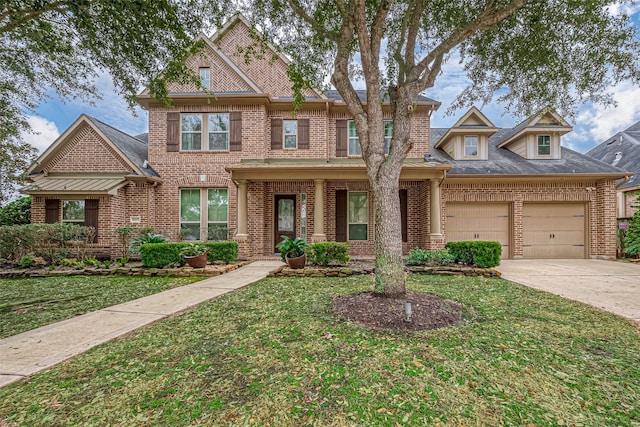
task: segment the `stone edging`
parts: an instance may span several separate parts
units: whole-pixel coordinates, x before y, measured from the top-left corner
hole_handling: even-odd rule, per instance
[[[282,266],[268,275],[268,277],[343,277],[355,275],[373,274],[373,268],[362,268],[336,267],[322,268],[306,267],[303,269],[291,269],[285,266]],[[450,266],[428,267],[424,266],[409,266],[405,268],[407,272],[416,274],[449,275],[479,276],[488,277],[501,277],[501,273],[495,269],[487,268],[462,267]]]
[[[42,277],[91,276],[108,276],[112,275],[125,276],[168,277],[211,277],[220,275],[237,269],[251,263],[250,261],[244,261],[233,264],[221,265],[208,265],[204,268],[200,269],[196,269],[189,267],[167,268],[126,267],[104,268],[91,268],[60,270],[36,269],[8,270],[0,271],[0,279]]]

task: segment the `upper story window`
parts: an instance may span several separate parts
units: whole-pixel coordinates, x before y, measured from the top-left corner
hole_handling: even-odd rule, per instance
[[[208,114],[181,114],[181,149],[184,151],[205,150],[218,151],[229,151],[229,113],[210,113]],[[208,142],[204,148],[202,145],[202,135],[205,134]]]
[[[393,121],[391,120],[384,120],[383,124],[384,128],[385,151],[385,154],[389,154],[392,136],[393,136]]]
[[[540,156],[546,156],[551,155],[551,139],[550,135],[538,135],[537,140],[537,154]]]
[[[478,136],[468,136],[468,135],[464,137],[464,157],[478,157]]]
[[[284,149],[296,149],[298,146],[298,124],[297,120],[283,120],[283,133]]]
[[[62,218],[62,223],[72,223],[78,225],[84,225],[85,221],[85,204],[84,200],[73,200],[69,201],[63,201]]]
[[[361,156],[362,154],[356,127],[354,121],[350,120],[348,123],[348,156]]]
[[[199,75],[201,84],[204,89],[209,90],[210,90],[210,68],[208,67],[202,67],[200,68],[199,69]]]

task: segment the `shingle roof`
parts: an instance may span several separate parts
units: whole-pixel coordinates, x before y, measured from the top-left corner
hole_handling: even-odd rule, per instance
[[[158,177],[159,175],[155,170],[145,163],[148,157],[148,146],[146,142],[121,131],[91,116],[87,116],[98,129],[115,145],[119,148],[121,152],[147,176]]]
[[[339,101],[344,101],[342,97],[337,90],[329,90],[324,93],[327,98],[332,99]],[[427,97],[422,95],[418,95],[416,99],[417,102],[434,102],[436,103],[439,102]],[[366,90],[356,90],[357,95],[362,102],[366,102],[367,98],[366,94]],[[387,94],[381,94],[383,98],[384,102],[388,102],[389,98]]]
[[[453,160],[444,150],[433,148],[449,129],[445,128],[431,128],[431,150],[432,156],[430,160],[453,164],[448,176],[463,175],[530,175],[601,174],[613,174],[617,173],[624,174],[623,170],[597,160],[564,147],[562,147],[561,159],[549,160],[529,160],[522,157],[506,148],[497,147],[508,135],[513,134],[513,129],[501,129],[488,139],[488,160]]]
[[[640,186],[640,121],[639,121],[623,131],[619,132],[591,150],[585,154],[603,162],[631,172],[635,175],[629,181],[620,187],[622,189]]]

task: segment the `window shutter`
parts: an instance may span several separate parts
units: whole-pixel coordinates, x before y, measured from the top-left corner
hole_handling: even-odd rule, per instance
[[[309,132],[309,119],[300,119],[297,121],[298,129],[298,149],[309,149],[310,147],[309,141],[310,137]]]
[[[408,242],[408,191],[405,189],[401,189],[399,193],[400,199],[401,228],[402,230],[402,242]]]
[[[242,112],[232,112],[229,114],[230,122],[230,151],[242,151]]]
[[[56,223],[60,221],[59,211],[60,207],[60,203],[59,199],[45,199],[45,223]]]
[[[336,120],[336,157],[347,157],[348,134],[347,127],[348,120]]]
[[[337,242],[347,242],[347,190],[336,190],[336,232],[336,238],[335,238]]]
[[[179,152],[180,130],[180,112],[167,112],[167,133],[166,152]]]
[[[96,199],[85,199],[85,226],[95,228],[95,233],[93,239],[93,243],[97,242],[98,229],[98,209],[99,201]]]
[[[283,145],[283,119],[271,119],[271,150],[277,150],[282,149]]]

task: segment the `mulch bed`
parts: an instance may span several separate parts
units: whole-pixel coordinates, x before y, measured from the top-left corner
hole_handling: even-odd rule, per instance
[[[370,292],[335,297],[333,303],[333,310],[335,314],[344,319],[353,322],[370,329],[393,330],[416,330],[433,329],[455,325],[461,322],[463,309],[462,304],[440,298],[430,294],[407,291],[405,296],[401,298],[389,298],[377,296]],[[406,322],[405,305],[407,301],[412,301],[412,311],[411,322]]]

